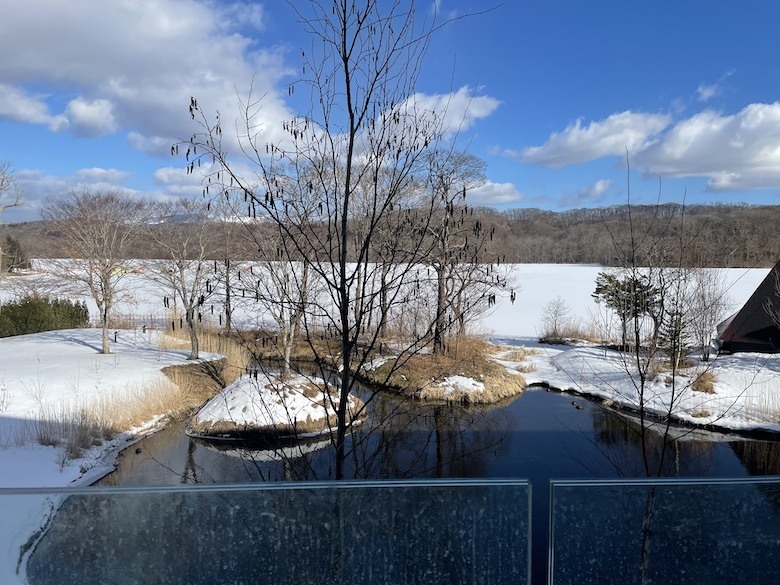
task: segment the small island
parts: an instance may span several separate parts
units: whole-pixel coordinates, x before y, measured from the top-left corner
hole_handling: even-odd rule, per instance
[[[259,373],[240,377],[207,402],[193,418],[188,428],[188,434],[199,438],[220,439],[244,439],[263,440],[272,442],[310,438],[329,433],[336,426],[336,414],[334,406],[339,400],[337,386],[327,385],[321,378],[296,375],[284,380],[274,374]],[[357,397],[350,395],[347,417],[350,426],[360,423],[365,416],[364,404]]]
[[[468,404],[492,404],[520,394],[527,386],[519,364],[504,365],[499,359],[507,350],[477,338],[465,338],[460,340],[457,349],[439,353],[431,352],[419,353],[401,361],[394,358],[375,360],[366,369],[366,377],[370,383],[401,395],[421,400]],[[520,348],[512,348],[517,362],[522,362],[526,355]]]

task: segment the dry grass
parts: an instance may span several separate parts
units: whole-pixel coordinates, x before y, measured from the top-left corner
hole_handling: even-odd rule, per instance
[[[419,398],[474,403],[492,403],[521,392],[525,386],[525,381],[520,375],[508,372],[505,367],[489,358],[495,353],[495,346],[483,340],[475,338],[464,338],[458,345],[458,351],[446,352],[439,354],[418,354],[396,367],[394,361],[388,361],[370,374],[371,379],[378,384],[392,388],[401,393]],[[469,392],[457,391],[446,393],[441,383],[445,378],[456,375],[471,378],[484,384],[485,388],[483,392]]]
[[[434,382],[420,391],[418,397],[425,400],[440,400],[468,404],[492,404],[516,395],[523,391],[526,386],[524,378],[518,374],[513,374],[505,370],[498,371],[482,376],[477,379],[484,384],[484,390],[477,392],[464,391],[456,389],[449,391],[444,387]]]
[[[244,335],[244,341],[247,347],[252,347],[252,351],[258,360],[281,360],[283,357],[283,349],[279,341],[277,332],[272,331],[259,331],[250,337]],[[315,354],[310,343],[302,335],[298,335],[291,351],[291,360],[296,361],[313,361],[315,358]],[[320,355],[326,355],[329,353],[324,343],[312,338],[312,342]]]
[[[700,410],[691,411],[689,415],[695,418],[708,418],[711,416],[711,412],[708,410],[704,409],[700,409]]]
[[[525,361],[530,355],[536,355],[540,352],[535,348],[517,347],[512,347],[512,348],[501,352],[500,357],[502,360],[518,362]]]
[[[553,345],[568,344],[579,341],[586,341],[592,343],[602,343],[603,337],[594,323],[586,324],[579,320],[566,321],[556,332],[546,331],[542,331],[539,337],[539,342]]]
[[[252,352],[244,339],[238,335],[227,335],[221,332],[212,330],[201,330],[199,334],[199,345],[200,351],[224,356],[225,360],[221,363],[218,374],[224,385],[228,385],[245,373],[254,360]],[[190,345],[189,333],[185,330],[178,330],[161,335],[157,345],[161,349],[189,349]]]
[[[711,371],[707,370],[702,372],[696,376],[691,384],[692,390],[709,394],[714,394],[714,385],[716,378],[714,374]]]
[[[143,385],[131,387],[104,394],[97,400],[82,404],[70,404],[43,408],[31,434],[42,445],[64,446],[64,461],[79,458],[85,450],[111,439],[119,433],[126,432],[160,418],[181,419],[191,414],[222,387],[217,368],[207,363],[194,363],[181,366],[171,366],[163,370],[167,378],[154,380]]]

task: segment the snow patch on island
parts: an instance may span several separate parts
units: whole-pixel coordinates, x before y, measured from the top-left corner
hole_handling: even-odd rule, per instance
[[[470,393],[477,392],[484,392],[485,388],[484,383],[478,381],[468,377],[457,375],[447,377],[438,384],[443,390],[445,395],[450,395],[456,392]]]
[[[332,385],[326,385],[322,378],[298,376],[282,381],[276,375],[259,374],[255,377],[249,375],[238,379],[209,401],[193,418],[190,430],[191,434],[208,436],[241,435],[254,432],[274,431],[279,436],[307,437],[328,432],[336,421],[335,406],[338,402],[338,388]],[[349,418],[356,418],[362,404],[355,396],[349,396]]]

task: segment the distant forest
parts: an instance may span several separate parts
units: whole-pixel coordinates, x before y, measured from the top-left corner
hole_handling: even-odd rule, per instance
[[[535,209],[514,209],[499,213],[492,210],[480,210],[486,217],[486,221],[494,224],[497,249],[506,255],[506,261],[528,263],[585,263],[612,266],[624,263],[619,250],[627,246],[632,224],[636,239],[645,239],[637,262],[646,264],[648,259],[640,256],[650,247],[645,244],[650,241],[665,249],[672,258],[681,252],[683,265],[694,266],[735,267],[772,267],[780,258],[780,206],[714,205],[683,206],[676,204],[665,204],[658,206],[622,206],[554,212]]]
[[[669,258],[681,253],[683,264],[694,266],[745,267],[771,267],[780,259],[780,205],[762,206],[734,205],[693,205],[664,204],[657,206],[618,206],[557,212],[530,208],[499,211],[488,208],[474,208],[472,217],[493,228],[492,240],[482,259],[488,263],[499,259],[508,263],[581,263],[613,266],[623,264],[620,249],[625,249],[633,224],[635,237],[669,251]],[[64,255],[58,234],[41,221],[3,225],[3,234],[17,239],[28,257],[60,257]],[[150,242],[135,254],[140,258],[155,257],[159,255]],[[639,263],[654,261],[641,256],[651,247],[645,245],[640,248]],[[251,258],[251,250],[235,251],[230,255]]]

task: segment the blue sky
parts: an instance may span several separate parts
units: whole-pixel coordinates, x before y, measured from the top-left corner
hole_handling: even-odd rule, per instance
[[[534,207],[557,210],[624,203],[626,196],[625,149],[632,165],[631,189],[634,202],[655,202],[660,188],[662,200],[695,203],[777,203],[780,188],[780,4],[774,0],[734,2],[707,0],[641,2],[625,0],[508,0],[488,12],[453,22],[434,37],[418,85],[418,97],[433,105],[448,102],[454,116],[467,115],[468,124],[459,141],[488,162],[489,184],[469,195],[473,203],[501,208]],[[186,109],[193,94],[205,109],[222,111],[223,120],[236,119],[237,93],[243,96],[254,78],[255,90],[264,94],[262,117],[271,138],[286,118],[302,112],[302,95],[287,96],[287,87],[301,69],[300,49],[311,43],[284,1],[224,2],[213,0],[0,0],[0,161],[11,161],[27,207],[4,211],[3,221],[34,219],[42,202],[84,184],[119,187],[157,198],[201,192],[180,161],[169,156],[171,143],[194,132]],[[495,4],[473,0],[436,1],[439,18],[475,13]],[[418,4],[420,11],[434,10],[433,0]]]

